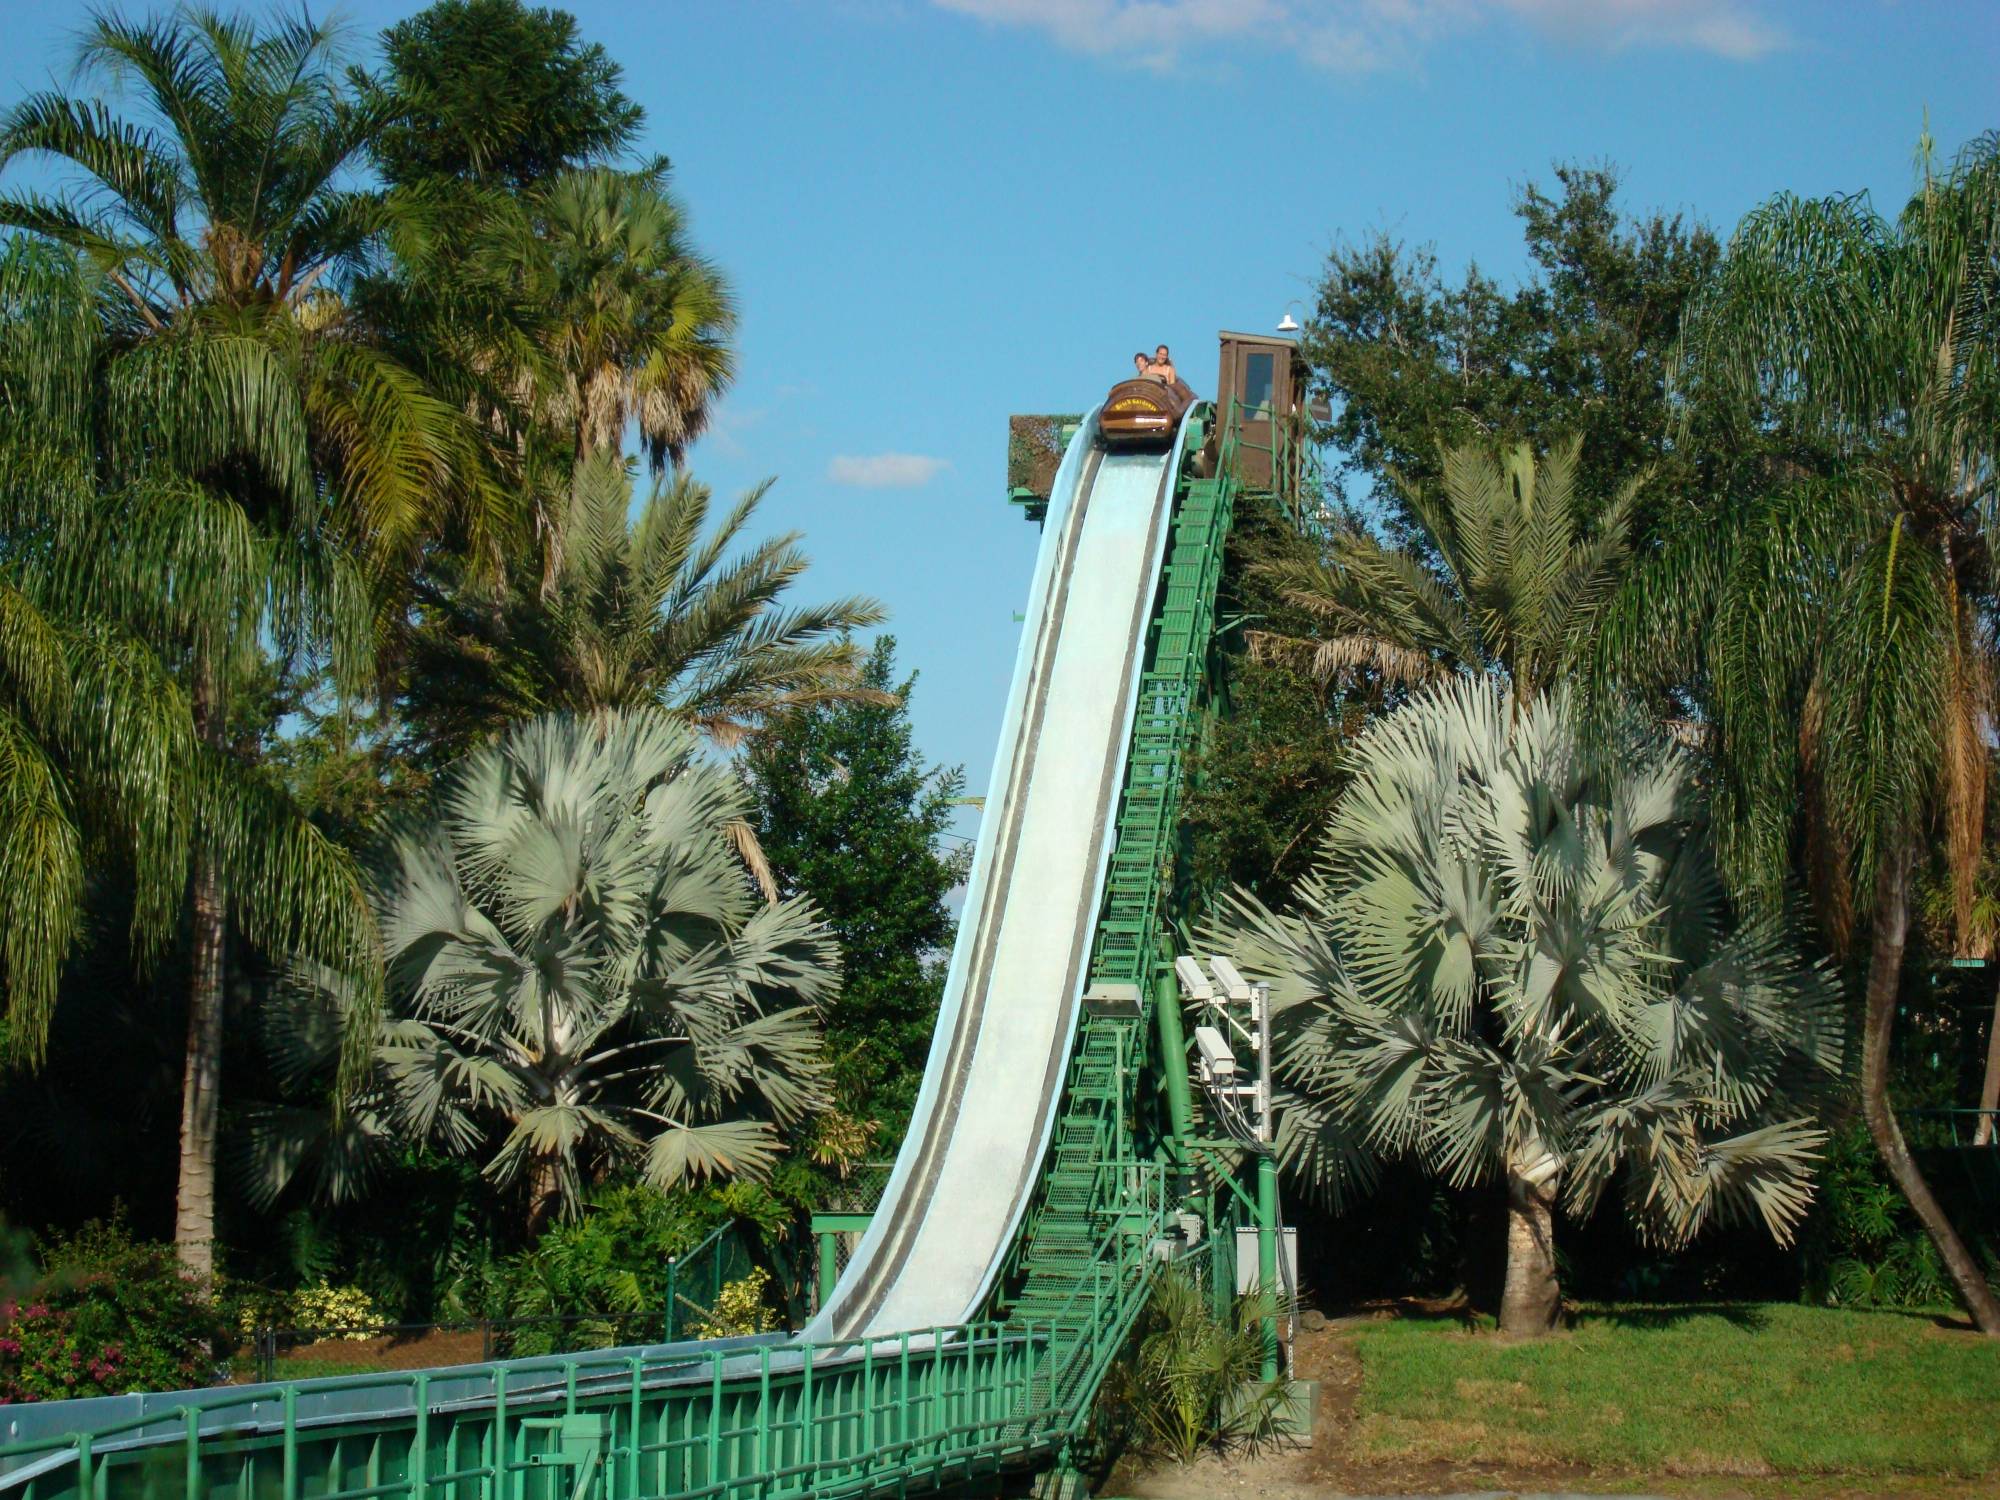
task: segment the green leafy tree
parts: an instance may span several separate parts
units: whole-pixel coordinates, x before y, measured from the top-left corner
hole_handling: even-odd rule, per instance
[[[807,706],[781,716],[751,744],[745,766],[755,795],[757,832],[782,892],[810,899],[824,913],[842,949],[846,979],[825,1019],[836,1101],[849,1116],[876,1125],[893,1137],[908,1119],[925,1064],[955,921],[946,899],[969,870],[969,850],[949,851],[943,846],[964,785],[961,771],[925,767],[916,750],[908,707],[916,675],[896,680],[893,637],[878,639],[860,675],[870,699]]]
[[[557,714],[521,724],[456,767],[440,796],[436,817],[397,836],[374,875],[371,892],[386,950],[393,1004],[375,1035],[374,1069],[342,1117],[268,1113],[261,1122],[262,1194],[273,1199],[309,1159],[332,1197],[361,1189],[373,1157],[411,1141],[480,1161],[489,1181],[522,1193],[531,1232],[578,1204],[589,1181],[623,1168],[664,1189],[691,1177],[763,1174],[782,1150],[780,1128],[797,1124],[824,1101],[817,1008],[835,993],[838,955],[828,927],[804,898],[759,905],[738,865],[727,829],[744,817],[747,799],[731,770],[697,758],[694,733],[654,708],[582,718]],[[322,1070],[342,1031],[353,1024],[349,986],[320,967],[303,968],[269,1039],[296,1074]]]
[[[1801,960],[1781,917],[1734,920],[1710,851],[1690,756],[1638,735],[1604,746],[1580,733],[1567,694],[1517,705],[1489,681],[1464,679],[1428,691],[1369,729],[1353,748],[1352,780],[1294,906],[1281,914],[1244,892],[1230,899],[1206,936],[1251,974],[1270,981],[1279,1024],[1280,1154],[1315,1187],[1334,1197],[1369,1179],[1376,1159],[1408,1159],[1455,1186],[1501,1179],[1509,1197],[1502,1331],[1530,1336],[1552,1327],[1560,1304],[1553,1217],[1557,1204],[1584,1217],[1616,1179],[1635,1227],[1660,1244],[1681,1245],[1710,1223],[1750,1216],[1787,1241],[1811,1201],[1811,1169],[1824,1139],[1806,1105],[1839,1071],[1841,1027],[1835,986]]]
[[[162,646],[183,679],[201,749],[192,767],[216,792],[194,800],[190,1000],[177,1240],[184,1263],[204,1274],[212,1264],[224,953],[232,918],[266,948],[314,947],[365,971],[375,945],[353,870],[262,776],[225,775],[231,687],[265,651],[322,650],[349,691],[367,683],[377,616],[371,585],[451,517],[477,528],[484,520],[480,438],[460,410],[435,398],[346,315],[336,284],[341,269],[365,251],[384,222],[382,201],[343,182],[384,121],[341,84],[330,31],[301,18],[263,25],[189,8],[152,22],[98,15],[79,49],[84,74],[131,87],[144,115],[125,120],[101,103],[50,92],[30,96],[0,121],[0,169],[27,152],[56,157],[70,185],[55,197],[32,191],[0,194],[0,223],[60,243],[86,258],[99,274],[88,432],[100,507],[93,526],[66,546],[76,588]],[[54,318],[33,325],[67,338]]]
[[[1263,633],[1252,638],[1263,651],[1307,661],[1321,677],[1369,675],[1387,686],[1408,688],[1456,674],[1498,672],[1513,685],[1522,703],[1555,684],[1573,660],[1588,656],[1597,622],[1612,597],[1627,559],[1629,519],[1644,476],[1623,483],[1587,525],[1579,477],[1581,441],[1559,441],[1539,464],[1525,442],[1493,453],[1483,445],[1462,445],[1441,454],[1441,495],[1409,486],[1402,493],[1415,529],[1413,546],[1393,549],[1358,524],[1342,527],[1330,537],[1323,557],[1267,564],[1271,581],[1320,626],[1314,638],[1302,641]]]
[[[621,91],[622,70],[600,44],[582,42],[574,16],[558,9],[525,6],[517,0],[440,0],[383,32],[384,70],[371,81],[394,104],[395,120],[373,143],[373,155],[387,181],[396,187],[451,182],[524,190],[567,168],[614,161],[637,142],[644,111]]]
[[[1561,436],[1579,436],[1592,461],[1580,498],[1586,516],[1632,476],[1651,467],[1666,470],[1664,494],[1676,493],[1698,453],[1705,473],[1726,450],[1720,445],[1669,445],[1665,377],[1687,302],[1719,257],[1718,239],[1706,226],[1658,212],[1627,220],[1618,206],[1619,173],[1609,166],[1557,165],[1555,193],[1530,184],[1515,202],[1534,274],[1511,291],[1472,265],[1455,281],[1445,279],[1433,248],[1412,248],[1385,234],[1335,247],[1322,276],[1314,315],[1300,343],[1335,407],[1328,430],[1348,492],[1363,494],[1396,541],[1408,538],[1408,495],[1432,493],[1442,477],[1440,452],[1468,443],[1554,445]]]
[[[1950,865],[1961,931],[1970,928],[1985,821],[1996,614],[1991,530],[2000,390],[2000,138],[1985,136],[1944,171],[1925,152],[1919,189],[1894,221],[1858,197],[1771,200],[1743,220],[1716,275],[1688,316],[1683,363],[1694,395],[1778,414],[1782,428],[1832,452],[1832,462],[1795,471],[1680,534],[1642,579],[1605,646],[1634,678],[1649,670],[1703,683],[1725,863],[1745,890],[1775,899],[1801,843],[1825,924],[1839,943],[1863,926],[1867,935],[1861,1101],[1874,1141],[1981,1329],[2000,1337],[2000,1303],[1921,1174],[1892,1111],[1888,1084],[1918,850],[1934,828]]]
[[[1183,804],[1185,890],[1192,910],[1201,911],[1215,895],[1239,883],[1275,901],[1309,869],[1318,835],[1341,788],[1344,745],[1358,729],[1375,695],[1317,677],[1299,653],[1250,650],[1250,638],[1305,639],[1318,627],[1315,618],[1287,599],[1272,577],[1312,558],[1316,544],[1270,501],[1241,495],[1225,555],[1216,616],[1229,627],[1219,636],[1213,714],[1191,750]]]

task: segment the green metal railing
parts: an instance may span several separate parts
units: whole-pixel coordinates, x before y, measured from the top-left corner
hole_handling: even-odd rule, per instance
[[[749,1500],[853,1494],[975,1476],[1057,1451],[1079,1430],[1098,1382],[1143,1305],[1171,1217],[1160,1170],[1123,1164],[1122,1218],[1049,1318],[906,1331],[889,1338],[804,1344],[743,1340],[201,1393],[81,1433],[0,1447],[0,1490],[31,1500],[185,1496],[195,1500],[409,1500],[703,1497]]]

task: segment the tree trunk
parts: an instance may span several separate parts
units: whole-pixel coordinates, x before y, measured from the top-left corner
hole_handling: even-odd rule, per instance
[[[2000,988],[1996,988],[1995,1002],[1989,1028],[1988,1046],[1979,1104],[1982,1113],[1976,1126],[1975,1145],[1988,1147],[1994,1143],[1995,1111],[2000,1109]]]
[[[539,1238],[554,1216],[560,1204],[560,1185],[557,1162],[549,1157],[537,1160],[530,1177],[529,1200],[526,1228],[530,1242]]]
[[[1509,1160],[1507,1168],[1507,1259],[1499,1322],[1500,1333],[1523,1337],[1539,1337],[1556,1326],[1561,1298],[1555,1261],[1553,1239],[1555,1172],[1545,1153],[1524,1154]]]
[[[175,1247],[179,1262],[192,1274],[206,1281],[214,1272],[217,1143],[224,1014],[224,960],[228,909],[219,860],[197,831],[192,857],[191,902],[191,962],[176,1205]],[[206,671],[198,663],[192,705],[195,730],[203,744],[212,747],[220,744],[224,719],[216,690]]]
[[[1866,985],[1862,1079],[1863,1111],[1872,1139],[1888,1170],[1939,1253],[1977,1327],[1990,1337],[2000,1337],[2000,1308],[1982,1272],[1925,1181],[1895,1119],[1889,1100],[1890,1044],[1900,990],[1901,967],[1907,934],[1912,840],[1898,835],[1879,855],[1872,922],[1872,942]]]

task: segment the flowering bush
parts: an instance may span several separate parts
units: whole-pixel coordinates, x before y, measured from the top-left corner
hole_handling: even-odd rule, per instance
[[[134,1241],[120,1222],[90,1224],[71,1238],[43,1245],[44,1272],[27,1294],[0,1302],[0,1402],[20,1402],[202,1386],[213,1378],[222,1325],[203,1286],[180,1270],[169,1247]]]
[[[742,1336],[771,1331],[778,1327],[777,1319],[765,1301],[765,1291],[771,1279],[767,1271],[758,1266],[741,1278],[724,1284],[709,1317],[691,1330],[695,1338],[709,1338]]]
[[[300,1289],[290,1297],[289,1309],[293,1325],[301,1329],[334,1332],[347,1341],[364,1341],[387,1330],[391,1322],[377,1310],[367,1292],[355,1286],[335,1287],[323,1281],[314,1286]]]

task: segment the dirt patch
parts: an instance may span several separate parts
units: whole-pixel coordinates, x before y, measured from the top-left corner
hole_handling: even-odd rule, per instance
[[[309,1367],[314,1374],[341,1374],[405,1370],[478,1363],[485,1357],[483,1337],[478,1329],[433,1329],[417,1335],[390,1335],[366,1339],[334,1338],[283,1348],[278,1356],[277,1379],[288,1379],[288,1372]],[[235,1383],[251,1383],[258,1379],[253,1362],[243,1362],[249,1366],[236,1376]]]

